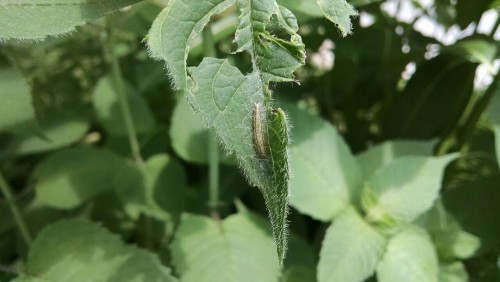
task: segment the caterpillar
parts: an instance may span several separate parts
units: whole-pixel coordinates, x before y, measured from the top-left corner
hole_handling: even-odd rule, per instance
[[[265,121],[265,112],[261,103],[254,103],[253,118],[253,141],[255,150],[259,158],[264,159],[267,157],[266,148]]]

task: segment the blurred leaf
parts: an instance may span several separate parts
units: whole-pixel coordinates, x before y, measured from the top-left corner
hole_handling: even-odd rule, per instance
[[[286,268],[289,268],[298,265],[312,267],[310,268],[315,269],[317,262],[317,258],[312,246],[307,242],[305,238],[299,236],[291,233],[289,237],[289,248],[287,256],[285,263]]]
[[[464,266],[461,262],[454,262],[450,263],[442,264],[439,267],[439,282],[466,282],[470,281],[468,276],[467,271]]]
[[[26,135],[35,135],[39,129],[37,124],[36,117],[31,96],[31,90],[25,78],[20,74],[10,69],[4,69],[0,68],[0,98],[2,102],[0,104],[0,132],[4,131]]]
[[[119,103],[118,94],[113,86],[112,81],[108,76],[100,80],[96,87],[92,97],[97,116],[101,123],[108,133],[116,135],[126,135],[127,131]],[[125,84],[127,92],[128,101],[135,130],[139,134],[146,133],[151,130],[155,122],[154,118],[145,100],[127,84]]]
[[[70,118],[65,119],[55,116],[39,122],[42,129],[42,136],[16,136],[7,141],[3,148],[0,148],[0,159],[11,158],[24,155],[43,152],[61,148],[76,142],[82,138],[89,128],[88,122],[80,119]]]
[[[26,0],[21,2],[17,0],[2,0],[0,3],[0,39],[19,39],[23,40],[32,39],[38,40],[43,39],[47,36],[64,34],[75,30],[75,26],[81,25],[89,21],[92,21],[100,18],[110,12],[122,8],[140,1],[141,0],[116,0],[112,1],[102,0]]]
[[[380,262],[377,268],[377,279],[381,282],[392,282],[396,281],[417,282],[425,281],[428,282],[438,281],[438,259],[431,241],[427,233],[423,230],[414,226],[408,228],[391,238],[386,248],[386,252],[383,258]]]
[[[323,12],[316,2],[316,0],[277,0],[278,4],[286,7],[292,11],[296,15],[299,20],[304,20],[316,18],[321,18],[325,16]]]
[[[469,100],[472,93],[473,83],[477,64],[472,63],[461,57],[446,55],[442,54],[435,58],[417,65],[417,69],[401,93],[396,94],[390,107],[383,118],[383,133],[386,139],[400,138],[419,139],[429,139],[444,134],[448,130],[456,125]]]
[[[145,173],[146,185],[146,197],[151,203],[151,205],[156,205],[164,211],[168,212],[172,216],[176,222],[179,220],[181,213],[185,208],[187,185],[187,178],[186,173],[180,163],[175,159],[171,158],[167,155],[155,155],[146,161],[144,173]]]
[[[467,259],[474,255],[481,245],[481,242],[479,238],[471,234],[464,231],[459,224],[445,209],[441,200],[436,201],[436,205],[431,209],[418,219],[416,223],[425,228],[432,237],[435,247],[440,259],[443,260],[452,261],[456,259]]]
[[[460,28],[464,29],[472,22],[479,23],[479,21],[484,12],[489,9],[492,2],[492,0],[476,0],[472,1],[468,0],[457,0],[456,11],[457,16],[456,20]]]
[[[180,276],[182,281],[189,282],[217,281],[221,282],[246,281],[252,282],[257,281],[278,281],[280,270],[272,238],[262,223],[248,214],[241,213],[230,216],[221,222],[203,216],[184,214],[172,244],[172,250],[173,262]]]
[[[341,32],[342,36],[346,36],[352,32],[352,26],[350,18],[351,17],[357,16],[357,11],[345,0],[317,0],[317,2],[324,14],[326,18],[335,24]]]
[[[114,188],[114,184],[115,178],[120,178],[129,179],[130,175],[127,173],[127,164],[110,151],[98,149],[84,148],[75,148],[57,152],[40,162],[33,173],[33,177],[36,182],[36,199],[40,202],[55,208],[66,209],[71,209],[81,204],[85,201],[106,190]]]
[[[290,203],[301,212],[323,221],[328,221],[332,219],[349,205],[352,199],[357,200],[358,194],[363,182],[363,177],[356,161],[348,147],[332,125],[322,120],[318,117],[314,117],[295,107],[287,107],[290,117],[295,122],[292,131],[293,141],[290,151],[290,166],[293,176],[290,181]]]
[[[184,160],[191,162],[203,164],[207,164],[208,162],[209,151],[208,150],[209,138],[213,138],[208,130],[203,125],[201,117],[190,108],[186,99],[180,99],[177,103],[173,113],[170,130],[170,136],[172,140],[172,146],[176,153]],[[221,162],[227,164],[232,164],[236,161],[221,150],[220,150]]]
[[[494,70],[493,62],[496,58],[497,50],[497,46],[493,43],[485,40],[479,39],[467,39],[458,42],[444,49],[443,51],[450,51],[460,56],[464,56],[468,58],[471,62],[476,63],[485,64],[491,72]]]
[[[431,208],[439,193],[440,188],[445,167],[458,156],[454,155],[448,155],[441,157],[402,157],[395,160],[377,171],[371,178],[367,187],[363,192],[363,206],[367,214],[368,219],[375,222],[384,221],[386,216],[399,221],[411,222],[424,212]]]
[[[312,281],[316,281],[316,272],[315,268],[301,265],[295,265],[291,267],[286,269],[283,275],[283,278],[279,281],[286,282],[299,282]]]
[[[500,176],[498,173],[488,177],[477,177],[472,180],[461,181],[456,187],[444,190],[442,195],[444,204],[446,208],[459,222],[466,231],[471,233],[484,239],[492,240],[497,242],[500,237],[500,222],[497,217],[500,213],[500,190],[498,186],[500,182]]]
[[[324,282],[329,281],[333,282],[342,281],[362,281],[372,275],[376,268],[379,261],[383,255],[386,242],[386,239],[361,218],[357,212],[352,208],[348,208],[334,220],[333,224],[327,229],[320,253],[320,259],[318,265],[318,282]]]
[[[357,161],[363,171],[363,175],[368,179],[380,168],[381,168],[398,158],[405,156],[432,156],[433,148],[436,144],[436,140],[428,141],[395,140],[397,141],[390,141],[379,144],[357,155],[356,156]]]
[[[153,254],[138,248],[124,245],[118,238],[96,224],[85,220],[70,220],[57,223],[48,227],[41,232],[34,241],[29,253],[28,259],[22,270],[22,274],[16,281],[92,281],[178,281],[170,273],[169,269],[163,266]]]

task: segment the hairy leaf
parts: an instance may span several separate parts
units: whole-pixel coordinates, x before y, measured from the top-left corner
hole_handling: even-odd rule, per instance
[[[324,282],[329,281],[333,282],[342,281],[350,282],[363,281],[372,275],[376,268],[378,263],[384,252],[384,247],[386,242],[386,238],[380,234],[361,218],[354,208],[348,208],[336,218],[333,224],[327,229],[320,253],[320,258],[318,266],[318,282]]]
[[[410,282],[418,282],[422,281],[433,282],[438,282],[438,259],[431,240],[428,234],[423,230],[414,226],[406,229],[392,238],[389,242],[386,248],[386,252],[383,258],[377,268],[377,277],[379,282],[407,281]]]
[[[276,254],[273,250],[273,242],[264,225],[255,218],[246,213],[240,213],[229,217],[222,221],[218,221],[202,216],[186,214],[183,215],[172,245],[172,254],[174,264],[183,282],[207,282],[218,281],[223,282],[244,281],[278,281],[280,270],[277,260]]]
[[[256,112],[256,105],[264,105],[264,97],[262,85],[257,72],[245,76],[225,60],[210,58],[205,58],[199,66],[190,68],[190,72],[193,78],[193,86],[189,95],[191,102],[201,113],[205,125],[215,129],[222,143],[228,151],[235,153],[243,170],[251,183],[259,187],[263,193],[269,212],[280,260],[284,258],[286,247],[286,217],[287,211],[288,177],[287,155],[288,135],[286,119],[282,110],[270,110],[259,108],[260,112]],[[266,156],[259,156],[254,140],[256,134],[263,135]],[[262,128],[262,132],[255,132],[254,115],[259,115],[259,124]]]
[[[186,61],[188,56],[189,48],[193,41],[201,32],[204,27],[209,21],[210,17],[223,11],[234,4],[235,0],[210,0],[206,1],[190,0],[171,0],[156,18],[147,36],[147,45],[151,56],[157,59],[165,60],[174,85],[177,89],[186,90],[187,66]]]
[[[73,31],[76,26],[98,19],[110,12],[130,5],[138,2],[141,0],[21,0],[0,0],[0,39],[43,39],[47,36],[64,34]]]
[[[273,0],[238,0],[237,3],[241,12],[235,41],[238,45],[238,52],[246,50],[251,54],[254,71],[259,73],[262,83],[266,84],[270,81],[289,81],[293,79],[293,72],[303,64],[305,59],[304,47],[301,37],[296,33],[298,29],[296,20],[292,13],[284,7],[280,6]],[[284,40],[271,35],[266,27],[271,25],[275,21],[290,37],[290,41]]]
[[[350,17],[358,15],[356,11],[346,0],[317,0],[318,4],[322,10],[326,18],[336,24],[340,31],[343,37],[351,33],[352,26],[351,22]]]
[[[146,251],[137,248],[124,245],[118,238],[94,223],[84,220],[79,219],[59,222],[46,228],[38,235],[30,249],[27,262],[23,267],[20,276],[16,281],[101,281],[158,281],[173,282],[178,280],[170,275],[170,270],[161,264],[157,257]]]

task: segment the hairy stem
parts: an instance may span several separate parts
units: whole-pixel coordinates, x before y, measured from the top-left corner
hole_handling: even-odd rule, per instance
[[[13,215],[16,224],[21,234],[21,235],[27,246],[31,246],[32,238],[28,230],[27,226],[15,201],[12,192],[11,188],[4,176],[0,170],[0,188],[4,196]]]

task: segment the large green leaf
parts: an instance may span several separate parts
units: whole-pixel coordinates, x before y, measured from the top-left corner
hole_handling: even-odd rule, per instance
[[[73,208],[79,205],[88,199],[104,191],[114,187],[115,178],[121,177],[130,180],[131,175],[129,172],[127,164],[110,151],[94,149],[75,148],[57,152],[53,154],[38,164],[34,172],[33,177],[36,182],[36,200],[52,207],[66,209]]]
[[[30,249],[27,261],[23,267],[20,276],[16,281],[58,281],[62,282],[71,281],[77,282],[82,281],[156,281],[173,282],[178,280],[170,274],[169,269],[162,265],[154,255],[138,248],[124,245],[116,236],[94,223],[84,220],[69,220],[57,223],[46,228],[38,235]]]
[[[92,97],[97,116],[102,125],[109,134],[120,135],[126,135],[127,132],[123,118],[123,115],[119,103],[118,95],[110,77],[103,77],[98,83]],[[152,129],[155,121],[151,111],[148,106],[145,100],[127,84],[125,84],[126,93],[125,94],[128,100],[135,131],[140,134],[145,133]]]
[[[423,213],[431,208],[439,193],[444,170],[448,163],[455,159],[456,154],[439,157],[402,157],[395,160],[377,171],[372,177],[363,193],[363,204],[364,208],[367,213],[367,218],[371,221],[384,221],[387,215],[393,219],[411,222]]]
[[[404,156],[431,156],[433,148],[436,143],[435,141],[418,141],[400,140],[398,141],[389,141],[375,146],[357,155],[356,158],[363,171],[365,178],[369,178],[380,168],[388,164],[397,158]]]
[[[51,35],[58,35],[70,32],[74,30],[76,26],[95,20],[112,11],[122,8],[140,1],[141,0],[21,0],[0,0],[0,39],[41,39]]]
[[[318,4],[322,10],[326,18],[333,22],[338,27],[343,37],[351,33],[352,27],[350,17],[356,16],[357,14],[356,10],[345,0],[317,0]]]
[[[327,229],[320,253],[320,258],[318,266],[318,282],[324,282],[328,281],[335,282],[339,281],[350,282],[363,281],[372,275],[376,268],[379,261],[383,255],[386,242],[386,238],[378,232],[360,217],[354,208],[348,208],[336,218],[333,224]]]
[[[280,274],[280,269],[271,236],[266,231],[266,225],[251,215],[244,213],[240,213],[231,216],[222,221],[215,220],[203,216],[184,214],[172,245],[173,262],[183,282],[208,282],[217,281],[221,282],[246,281],[264,281],[268,282],[277,281]]]
[[[383,258],[377,268],[377,275],[378,281],[383,282],[403,281],[412,282],[419,282],[423,281],[430,282],[438,282],[438,258],[428,234],[423,230],[412,226],[391,238],[386,248],[386,252]]]
[[[332,125],[295,107],[288,107],[288,111],[295,125],[292,130],[293,141],[290,151],[291,155],[290,166],[293,176],[290,181],[290,203],[301,212],[323,221],[328,221],[341,212],[357,195],[363,183],[363,178],[358,164],[340,135]]]
[[[31,89],[22,75],[10,69],[0,69],[0,98],[2,102],[0,104],[0,132],[5,131],[17,133],[30,133],[30,130],[35,132],[36,124],[36,119],[31,97]]]
[[[223,11],[234,4],[235,0],[211,0],[207,1],[189,0],[171,0],[156,18],[147,36],[147,45],[151,56],[157,59],[165,60],[174,85],[177,89],[186,90],[187,68],[186,60],[188,56],[189,48],[193,41],[201,32],[204,27],[209,21],[210,17]]]

